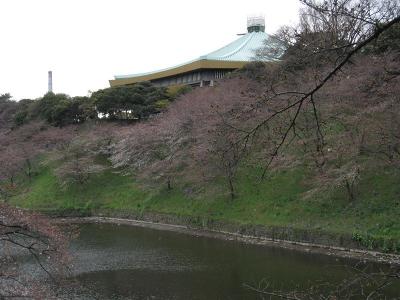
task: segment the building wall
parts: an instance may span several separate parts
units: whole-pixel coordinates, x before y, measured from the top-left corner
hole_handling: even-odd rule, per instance
[[[214,81],[221,79],[228,73],[235,69],[207,69],[205,70],[198,70],[176,75],[174,76],[153,80],[151,82],[157,86],[185,85],[199,86],[208,85],[213,85]]]

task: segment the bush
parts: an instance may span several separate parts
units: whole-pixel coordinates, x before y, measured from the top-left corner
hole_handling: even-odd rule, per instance
[[[169,99],[174,100],[183,95],[193,90],[191,86],[183,85],[172,85],[174,86],[169,86],[167,90],[167,94],[169,98]]]

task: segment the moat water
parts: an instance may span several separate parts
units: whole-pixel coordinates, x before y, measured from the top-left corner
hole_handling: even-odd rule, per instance
[[[71,248],[74,258],[71,274],[84,288],[79,294],[81,299],[225,299],[262,299],[259,294],[249,289],[246,285],[255,287],[269,285],[272,290],[303,290],[313,286],[328,283],[334,286],[354,275],[354,268],[360,262],[323,255],[310,254],[278,248],[252,245],[203,237],[196,237],[185,234],[124,225],[102,224],[83,224],[80,235],[72,244]],[[399,285],[390,287],[387,295],[393,298],[400,289]]]

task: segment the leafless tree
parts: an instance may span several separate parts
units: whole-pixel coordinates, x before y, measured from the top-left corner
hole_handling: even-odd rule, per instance
[[[38,165],[38,156],[42,153],[70,142],[74,134],[74,127],[66,127],[61,129],[52,127],[39,122],[31,122],[15,129],[4,132],[0,132],[0,162],[2,166],[0,169],[0,180],[9,182],[8,188],[3,185],[3,189],[14,189],[16,184],[16,178],[22,178],[24,173],[30,182]]]
[[[51,299],[55,296],[51,288],[61,277],[66,269],[69,258],[67,251],[68,236],[47,218],[38,214],[24,211],[20,209],[15,208],[0,202],[0,299],[24,298],[33,299]],[[43,272],[46,276],[47,280],[38,280],[33,276],[22,273],[20,256],[26,255],[33,258],[38,270]]]
[[[278,99],[281,105],[268,113],[258,124],[248,131],[249,136],[255,135],[261,129],[266,127],[283,114],[287,115],[290,120],[274,150],[267,159],[263,176],[264,178],[268,168],[288,142],[296,135],[296,127],[301,116],[310,106],[313,113],[313,119],[316,135],[316,139],[323,147],[323,138],[320,120],[317,107],[318,95],[327,83],[337,76],[363,49],[400,22],[399,5],[398,1],[348,0],[332,0],[326,1],[302,0],[304,7],[301,13],[301,19],[299,27],[291,30],[286,28],[280,32],[289,47],[278,70],[274,74],[275,80],[268,81],[268,87],[262,99],[269,106]],[[284,79],[296,82],[293,74],[299,75],[305,80],[297,88],[289,90],[279,83]],[[307,73],[301,71],[307,68]]]
[[[225,177],[232,197],[234,193],[234,178],[241,159],[244,145],[233,145],[234,140],[238,140],[238,126],[243,120],[236,117],[234,126],[225,119],[236,115],[235,111],[251,108],[252,99],[244,91],[248,89],[250,84],[248,80],[238,78],[220,83],[220,86],[198,89],[176,101],[163,113],[145,122],[140,123],[121,131],[114,146],[111,159],[115,167],[127,166],[131,168],[137,176],[145,181],[163,182],[170,190],[173,186],[173,178],[178,177],[184,178],[185,182],[195,182],[199,184],[203,182],[219,176]]]
[[[87,128],[81,128],[73,133],[73,136],[70,136],[60,147],[60,143],[58,140],[58,147],[54,148],[50,156],[50,161],[57,161],[58,166],[55,169],[55,173],[63,185],[65,186],[72,183],[84,184],[89,180],[90,176],[103,172],[107,167],[106,163],[97,162],[101,156],[108,156],[109,147],[111,143],[112,137],[117,127],[110,125],[96,124]]]

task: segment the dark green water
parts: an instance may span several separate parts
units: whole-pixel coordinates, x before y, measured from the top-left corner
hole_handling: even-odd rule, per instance
[[[358,262],[319,255],[302,253],[278,248],[265,247],[201,237],[194,237],[183,234],[137,227],[102,224],[82,224],[80,237],[73,242],[72,249],[75,256],[73,271],[75,278],[90,291],[81,298],[89,298],[89,293],[94,293],[101,299],[261,299],[259,295],[244,287],[244,284],[257,285],[263,280],[267,281],[276,289],[302,289],[325,282],[333,284],[338,283],[352,274],[351,267]],[[396,287],[392,287],[390,293],[393,297],[396,293]]]

